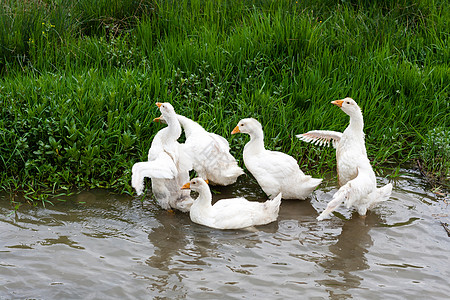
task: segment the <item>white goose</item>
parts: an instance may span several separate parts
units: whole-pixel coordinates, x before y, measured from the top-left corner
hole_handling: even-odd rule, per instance
[[[303,173],[294,158],[284,153],[274,151],[266,150],[264,146],[264,136],[262,126],[256,119],[251,118],[247,118],[239,121],[238,125],[233,129],[232,134],[239,133],[246,133],[250,135],[250,141],[244,146],[243,157],[245,165],[257,181],[265,193],[271,198],[275,197],[277,194],[282,193],[284,199],[305,199],[322,181],[322,179],[317,179]]]
[[[381,188],[376,188],[376,178],[367,156],[364,138],[363,126],[364,128],[363,116],[360,108],[354,100],[350,98],[344,98],[346,99],[333,101],[331,103],[341,108],[346,114],[350,116],[350,123],[343,133],[333,131],[317,130],[307,132],[296,136],[303,141],[322,145],[331,143],[336,149],[336,153],[338,180],[341,187],[335,194],[325,210],[318,216],[318,220],[324,219],[342,203],[348,208],[355,207],[360,215],[364,216],[368,210],[379,202],[387,200],[390,196],[392,189],[392,184],[388,184]]]
[[[183,145],[178,144],[177,140],[181,134],[181,128],[176,116],[174,109],[170,103],[156,103],[168,125],[167,127],[162,129],[155,135],[148,153],[148,161],[134,164],[132,170],[132,186],[135,188],[138,195],[142,194],[144,186],[144,178],[149,177],[152,181],[152,192],[160,206],[164,209],[177,209],[184,212],[188,212],[193,202],[189,192],[179,189],[189,178],[189,172],[191,165],[188,157],[183,150]]]
[[[227,140],[221,136],[207,131],[200,125],[194,121],[184,116],[177,114],[177,118],[185,132],[186,139],[184,148],[191,158],[193,169],[197,172],[198,176],[209,180],[210,184],[227,185],[235,183],[238,176],[245,173],[238,165],[237,161],[229,152],[229,144]],[[160,117],[159,120],[165,123],[164,117]]]
[[[183,185],[182,190],[190,189],[198,192],[199,195],[192,205],[190,211],[190,217],[193,222],[210,227],[218,229],[240,229],[248,227],[267,224],[277,219],[281,202],[281,194],[279,194],[272,200],[268,200],[264,203],[255,201],[249,201],[244,198],[223,199],[218,201],[213,205],[211,204],[212,198],[211,192],[207,183],[201,178],[195,178]]]

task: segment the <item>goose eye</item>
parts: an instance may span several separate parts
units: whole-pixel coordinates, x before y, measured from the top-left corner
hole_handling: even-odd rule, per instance
[[[345,102],[348,104],[350,104],[350,102],[348,101]]]
[[[245,125],[243,124],[239,125],[243,127]]]

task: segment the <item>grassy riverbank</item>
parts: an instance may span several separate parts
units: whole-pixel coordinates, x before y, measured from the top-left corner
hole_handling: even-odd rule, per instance
[[[230,132],[240,118],[255,117],[264,125],[267,148],[282,150],[296,157],[305,172],[318,176],[334,167],[334,152],[298,142],[293,135],[313,129],[344,130],[349,118],[329,101],[349,96],[354,98],[363,109],[368,154],[375,167],[388,163],[399,165],[419,160],[425,172],[429,172],[442,183],[447,182],[450,167],[449,128],[450,111],[449,100],[450,70],[449,31],[450,9],[446,1],[340,1],[186,1],[112,1],[99,0],[21,1],[5,0],[0,5],[0,135],[0,189],[9,192],[25,191],[30,199],[35,199],[40,192],[105,187],[123,193],[131,193],[130,172],[132,164],[145,158],[153,136],[161,127],[150,122],[158,113],[155,102],[171,102],[179,113],[196,120],[207,129],[227,137],[233,152],[239,159],[247,137],[230,137]]]

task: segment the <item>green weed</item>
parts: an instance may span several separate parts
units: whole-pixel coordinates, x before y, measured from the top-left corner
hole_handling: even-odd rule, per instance
[[[420,157],[423,162],[424,168],[430,178],[434,178],[435,181],[440,182],[450,181],[450,132],[449,128],[438,127],[430,130],[428,132],[425,136],[423,146],[420,152]]]

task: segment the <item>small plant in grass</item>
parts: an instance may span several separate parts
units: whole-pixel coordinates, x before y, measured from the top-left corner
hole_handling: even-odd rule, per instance
[[[438,127],[430,130],[424,138],[423,148],[420,154],[421,159],[423,163],[423,168],[426,172],[426,175],[433,179],[447,184],[450,179],[450,129],[442,127]]]

